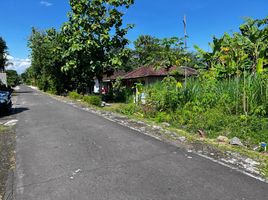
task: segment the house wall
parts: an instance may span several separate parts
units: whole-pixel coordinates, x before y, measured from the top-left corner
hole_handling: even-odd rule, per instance
[[[146,77],[146,79],[145,84],[148,85],[158,82],[160,82],[165,78],[163,77]]]
[[[1,82],[7,86],[7,78],[6,73],[0,73],[0,78]]]
[[[93,92],[95,93],[99,93],[99,90],[100,84],[98,80],[99,79],[94,79],[94,84],[95,82]]]

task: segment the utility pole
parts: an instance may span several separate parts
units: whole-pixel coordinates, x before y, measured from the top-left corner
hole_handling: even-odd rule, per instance
[[[185,44],[184,49],[186,53],[187,50],[187,24],[186,15],[184,15],[183,23],[184,25],[184,46]],[[185,78],[185,82],[184,85],[186,89],[187,83],[187,75],[188,77],[187,72],[187,66],[185,66],[184,73]]]
[[[186,15],[184,15],[183,23],[184,25],[184,40],[185,50],[187,50],[187,24]]]

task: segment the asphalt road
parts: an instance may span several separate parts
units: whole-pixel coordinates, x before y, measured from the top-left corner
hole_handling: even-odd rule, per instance
[[[17,200],[172,200],[249,200],[268,200],[268,184],[262,182],[194,154],[190,154],[179,148],[166,144],[90,113],[58,101],[22,85],[19,91],[18,105],[20,113],[18,115],[16,156],[17,162],[15,191]]]

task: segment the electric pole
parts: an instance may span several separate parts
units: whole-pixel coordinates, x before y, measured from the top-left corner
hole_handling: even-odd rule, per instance
[[[187,24],[186,15],[184,15],[183,23],[184,25],[184,46],[185,44],[184,49],[186,53],[187,50]],[[184,82],[185,89],[187,85],[187,75],[188,77],[187,72],[187,67],[186,65],[184,71],[185,81],[184,79],[185,83]]]
[[[186,15],[184,15],[183,23],[184,25],[184,41],[185,49],[187,49],[187,24]]]

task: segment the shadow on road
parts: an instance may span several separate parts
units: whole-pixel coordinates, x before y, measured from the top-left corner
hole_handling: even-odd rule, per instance
[[[13,108],[11,114],[10,112],[11,115],[20,113],[26,111],[30,110],[28,109],[30,108],[23,107],[19,107],[17,108]]]
[[[29,110],[28,108],[23,107],[20,107],[16,108],[12,108],[12,110],[8,113],[1,113],[0,111],[0,117],[6,117],[18,114]]]
[[[19,91],[15,91],[14,94],[22,94],[33,93],[34,91],[27,90],[21,91],[22,90]]]

